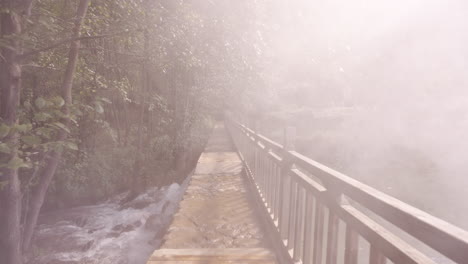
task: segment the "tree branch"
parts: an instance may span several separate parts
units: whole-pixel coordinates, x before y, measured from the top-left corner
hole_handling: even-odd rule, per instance
[[[24,3],[24,13],[26,16],[30,16],[31,14],[31,12],[34,0],[25,0]]]
[[[53,49],[62,45],[65,44],[75,41],[79,40],[96,39],[97,39],[116,36],[126,34],[132,32],[130,31],[125,31],[116,33],[99,35],[91,36],[83,36],[75,38],[71,38],[63,40],[49,46],[35,50],[29,51],[25,53],[24,53],[18,58],[21,60],[27,59],[29,57],[51,49]]]

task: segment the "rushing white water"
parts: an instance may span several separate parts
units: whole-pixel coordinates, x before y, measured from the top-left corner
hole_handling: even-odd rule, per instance
[[[42,215],[35,240],[34,253],[29,263],[48,264],[108,264],[144,264],[151,253],[160,246],[161,239],[180,200],[188,181],[188,179],[180,186],[175,183],[169,186],[151,189],[129,202],[121,203],[126,194],[118,195],[103,203],[91,206],[85,206],[68,209]]]

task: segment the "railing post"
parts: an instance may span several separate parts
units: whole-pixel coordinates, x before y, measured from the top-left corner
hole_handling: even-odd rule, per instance
[[[295,150],[295,143],[296,131],[295,127],[287,127],[284,129],[283,140],[283,149],[281,166],[280,181],[283,184],[280,184],[280,198],[278,226],[280,234],[283,239],[287,239],[289,227],[289,214],[288,210],[292,209],[290,202],[290,181],[290,177],[289,173],[291,169],[293,164],[287,152]]]

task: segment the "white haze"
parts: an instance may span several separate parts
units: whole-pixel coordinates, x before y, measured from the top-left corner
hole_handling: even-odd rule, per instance
[[[342,168],[353,177],[359,177],[382,190],[466,228],[468,205],[468,142],[468,2],[447,0],[338,0],[316,1],[295,0],[291,1],[275,1],[263,12],[265,24],[269,25],[267,54],[269,58],[265,65],[265,75],[269,77],[267,85],[276,89],[276,99],[279,104],[314,109],[344,108],[348,113],[337,128],[327,131],[314,131],[314,123],[300,134],[331,133],[324,136],[341,157]],[[326,143],[319,151],[329,151]]]

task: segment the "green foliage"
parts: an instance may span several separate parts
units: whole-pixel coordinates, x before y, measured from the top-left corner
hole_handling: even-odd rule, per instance
[[[1,123],[3,124],[0,124],[0,139],[5,137],[9,134],[10,130],[10,127],[5,124]]]
[[[131,187],[131,183],[137,179],[149,184],[162,184],[164,177],[173,182],[179,169],[174,166],[181,153],[188,153],[185,158],[189,164],[203,148],[212,125],[212,118],[243,93],[252,89],[257,83],[255,72],[261,48],[254,20],[255,14],[248,1],[220,1],[215,5],[204,0],[184,1],[97,0],[91,2],[81,32],[84,37],[101,36],[82,40],[72,91],[72,103],[67,106],[60,89],[67,60],[69,43],[36,53],[25,61],[23,68],[21,103],[19,111],[19,124],[12,126],[0,124],[0,153],[9,154],[17,150],[13,160],[1,159],[3,166],[19,167],[24,190],[37,181],[35,171],[43,169],[47,155],[54,151],[64,154],[50,194],[49,203],[55,205],[65,197],[67,201],[95,200]],[[74,23],[77,2],[44,0],[36,3],[21,35],[26,53],[44,48],[67,39]],[[1,141],[14,131],[19,138],[14,146]],[[239,24],[240,13],[246,19]]]
[[[13,156],[8,162],[0,164],[0,168],[16,169],[23,168],[29,168],[29,165],[22,159],[16,156]]]

